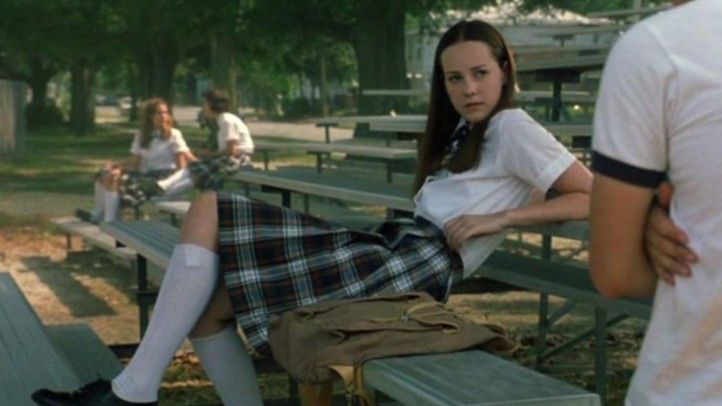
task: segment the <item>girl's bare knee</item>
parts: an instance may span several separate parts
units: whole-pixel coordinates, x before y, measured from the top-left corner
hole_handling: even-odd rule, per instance
[[[233,319],[213,320],[202,319],[198,321],[189,334],[188,338],[194,339],[212,336],[223,330],[235,322]]]
[[[210,250],[215,250],[216,244],[218,220],[217,215],[217,196],[215,192],[205,192],[197,198],[192,203],[186,217],[181,231],[182,235],[181,239],[183,243],[188,243],[201,246]]]
[[[203,314],[189,334],[189,338],[197,338],[210,336],[224,329],[231,324],[235,323],[234,316],[229,294],[222,280],[214,295]]]

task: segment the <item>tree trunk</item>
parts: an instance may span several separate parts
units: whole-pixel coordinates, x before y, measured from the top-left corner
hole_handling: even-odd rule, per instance
[[[319,87],[320,91],[321,107],[322,115],[327,117],[330,113],[330,109],[328,97],[327,81],[326,62],[326,57],[325,53],[321,50],[320,59],[320,80]]]
[[[221,29],[215,31],[211,34],[210,45],[210,72],[214,88],[227,90],[229,96],[230,106],[230,111],[235,112],[237,108],[237,87],[236,56],[233,42],[232,31]]]
[[[41,110],[45,108],[47,101],[47,84],[49,79],[42,77],[31,77],[28,85],[30,86],[32,97],[29,108],[37,109]]]
[[[152,96],[163,97],[168,103],[173,104],[173,96],[172,87],[175,70],[180,58],[179,52],[176,46],[172,44],[163,44],[158,47],[157,51],[153,53],[153,71]]]
[[[366,89],[406,89],[409,85],[406,77],[405,54],[405,2],[401,1],[373,0],[362,1],[357,23],[354,27],[352,43],[358,65],[359,85],[362,92]],[[362,115],[387,114],[392,110],[398,111],[405,109],[405,100],[397,98],[371,97],[360,94],[357,114]]]
[[[177,47],[172,44],[154,44],[149,47],[145,47],[135,50],[138,71],[139,97],[143,100],[153,97],[162,97],[170,103],[172,103],[172,86],[175,70],[180,57]]]
[[[95,111],[94,90],[95,70],[91,63],[85,58],[80,58],[73,62],[71,69],[71,101],[70,124],[71,131],[77,135],[83,135],[93,133],[95,129]]]
[[[24,141],[24,128],[25,86],[20,82],[13,82],[0,79],[0,163],[5,158],[19,156],[22,152]]]
[[[152,87],[153,67],[151,53],[149,49],[144,48],[135,51],[137,72],[137,81],[138,97],[142,100],[149,98],[153,94]]]
[[[46,67],[44,62],[39,59],[34,59],[31,66],[30,73],[27,83],[30,87],[32,91],[32,100],[27,107],[26,114],[28,128],[36,128],[51,124],[58,124],[57,121],[62,118],[53,116],[52,112],[47,103],[47,84],[56,71],[50,68]]]
[[[128,113],[128,122],[135,122],[138,118],[138,104],[140,84],[139,75],[137,71],[137,66],[133,66],[132,62],[128,62],[126,66],[128,81],[128,87],[130,90],[130,109]]]

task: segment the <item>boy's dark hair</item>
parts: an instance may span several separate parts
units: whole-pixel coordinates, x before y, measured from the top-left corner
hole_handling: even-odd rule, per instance
[[[215,113],[221,113],[229,111],[229,96],[227,91],[219,89],[213,89],[205,92],[202,95],[204,99],[208,104],[211,110]]]

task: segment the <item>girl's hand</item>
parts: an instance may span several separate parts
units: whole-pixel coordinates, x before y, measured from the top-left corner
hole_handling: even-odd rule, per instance
[[[468,239],[485,235],[496,233],[501,231],[509,225],[509,222],[503,211],[498,213],[483,215],[462,215],[448,221],[444,226],[444,231],[447,242],[454,251],[458,252],[461,247]]]
[[[191,151],[189,150],[184,153],[184,154],[186,158],[187,162],[194,162],[199,160],[198,157]]]

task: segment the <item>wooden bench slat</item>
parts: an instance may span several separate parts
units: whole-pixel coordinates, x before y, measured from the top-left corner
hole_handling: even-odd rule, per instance
[[[124,245],[131,247],[140,255],[144,257],[150,262],[157,265],[162,268],[167,267],[173,247],[180,239],[180,230],[168,224],[153,220],[148,221],[118,222],[106,222],[101,225],[101,229],[113,236],[116,240]]]
[[[42,387],[51,387],[63,390],[73,390],[81,384],[70,367],[65,363],[65,359],[59,355],[37,316],[15,282],[9,274],[0,272],[0,384],[3,390],[1,403],[11,405],[20,405],[29,404],[32,392]]]
[[[384,147],[343,143],[321,143],[299,142],[270,142],[258,141],[253,145],[257,151],[271,151],[290,150],[305,151],[313,153],[340,153],[361,156],[369,158],[376,158],[386,160],[397,160],[412,159],[416,158],[417,152],[412,149],[388,147]]]
[[[364,378],[367,385],[382,392],[405,405],[504,405],[508,404],[541,405],[600,405],[599,396],[588,392],[564,382],[484,352],[476,350],[452,353],[390,358],[367,361],[363,366]]]
[[[318,202],[313,202],[313,208],[309,212],[320,216],[334,223],[353,229],[365,229],[381,222],[383,218],[363,213],[356,213],[346,208]],[[175,222],[177,218],[184,218],[190,206],[190,201],[174,201],[172,202],[160,202],[155,204],[159,212],[170,214]],[[171,222],[172,226],[177,224]]]
[[[494,280],[561,297],[574,301],[585,303],[629,315],[645,319],[649,319],[651,312],[651,300],[619,299],[609,299],[602,296],[596,289],[586,268],[572,265],[526,257],[496,250],[483,264],[477,274]]]
[[[50,221],[60,229],[69,235],[76,235],[80,237],[89,244],[107,252],[120,258],[125,262],[130,263],[135,257],[135,251],[122,247],[117,247],[114,239],[102,231],[98,225],[85,222],[75,217],[69,216],[53,218]]]
[[[332,177],[300,171],[276,171],[272,173],[252,171],[242,171],[233,175],[231,179],[238,182],[268,186],[299,193],[330,197],[341,200],[377,206],[381,206],[397,210],[414,211],[414,204],[410,197],[410,192],[405,186],[393,185],[385,183],[338,177]]]
[[[84,383],[93,381],[99,378],[111,379],[121,372],[123,366],[112,351],[107,347],[87,324],[71,324],[67,325],[56,325],[46,327],[47,332],[59,353],[65,357],[67,363],[73,370],[80,381]]]

